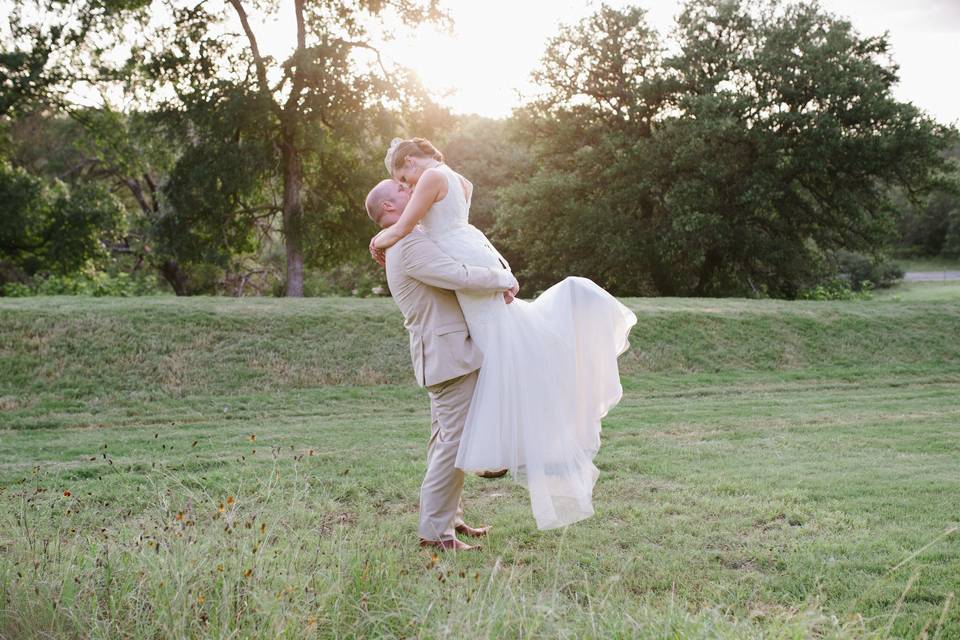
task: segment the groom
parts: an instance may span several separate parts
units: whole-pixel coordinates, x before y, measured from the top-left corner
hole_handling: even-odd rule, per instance
[[[483,292],[502,291],[509,304],[520,288],[510,270],[464,265],[448,256],[417,228],[385,252],[373,255],[382,266],[385,262],[387,281],[393,298],[403,313],[410,340],[410,349],[415,375],[420,386],[426,387],[431,401],[432,433],[428,446],[428,463],[420,494],[420,546],[459,551],[480,549],[457,540],[456,532],[476,538],[485,535],[490,527],[472,528],[463,522],[461,497],[464,475],[455,465],[461,435],[483,357],[471,338],[454,290]],[[382,180],[367,196],[366,209],[370,218],[383,229],[393,225],[403,212],[411,193],[395,180]]]

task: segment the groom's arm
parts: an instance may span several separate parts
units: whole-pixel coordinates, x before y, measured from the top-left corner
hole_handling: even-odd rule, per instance
[[[492,291],[508,291],[517,288],[517,281],[511,272],[505,269],[494,269],[486,267],[467,265],[455,260],[445,253],[431,240],[423,234],[412,234],[404,239],[392,253],[399,252],[399,258],[406,274],[426,284],[440,288],[481,292]]]

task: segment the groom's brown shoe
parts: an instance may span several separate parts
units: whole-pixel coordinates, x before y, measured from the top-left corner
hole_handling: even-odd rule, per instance
[[[485,526],[477,528],[471,527],[465,523],[456,526],[455,530],[457,533],[471,537],[483,537],[487,535],[491,527],[489,526]]]
[[[476,473],[478,477],[491,479],[496,478],[502,477],[508,473],[508,469],[497,470],[499,471],[488,470]]]
[[[479,550],[482,548],[478,545],[468,545],[455,538],[451,539],[435,540],[428,540],[420,538],[420,547],[429,548],[434,548],[443,551],[451,551],[458,552]]]

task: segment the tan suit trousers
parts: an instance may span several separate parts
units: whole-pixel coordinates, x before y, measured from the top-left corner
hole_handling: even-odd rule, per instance
[[[420,519],[418,531],[421,538],[429,540],[451,539],[455,537],[455,527],[463,523],[461,497],[464,478],[464,473],[454,466],[466,417],[476,384],[479,371],[474,371],[468,374],[427,387],[431,402],[432,432],[428,447],[427,471],[421,486],[420,499]]]

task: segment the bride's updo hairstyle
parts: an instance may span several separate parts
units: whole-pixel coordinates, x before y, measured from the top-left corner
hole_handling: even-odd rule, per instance
[[[431,158],[440,162],[444,161],[442,153],[437,149],[429,141],[424,138],[417,137],[412,139],[400,141],[393,150],[392,159],[391,174],[402,166],[406,157],[414,157]]]

